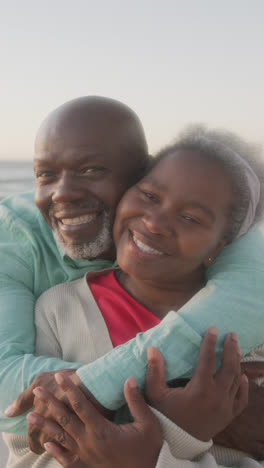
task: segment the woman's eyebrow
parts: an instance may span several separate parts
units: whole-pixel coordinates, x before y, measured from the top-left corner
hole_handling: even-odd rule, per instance
[[[215,215],[212,210],[208,207],[202,204],[201,203],[194,200],[189,200],[188,203],[188,205],[190,205],[195,208],[198,208],[204,211],[210,217],[212,221],[215,221]]]
[[[167,185],[161,183],[156,179],[149,175],[148,175],[140,181],[139,182],[145,183],[149,183],[159,190],[162,191],[167,191],[168,189]]]

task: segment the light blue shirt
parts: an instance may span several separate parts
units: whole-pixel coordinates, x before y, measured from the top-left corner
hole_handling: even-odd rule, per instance
[[[56,244],[51,230],[44,220],[34,204],[32,193],[9,198],[0,204],[0,239],[1,247],[0,280],[0,397],[1,406],[0,431],[25,434],[27,422],[24,417],[5,419],[3,411],[32,381],[39,372],[51,371],[71,367],[79,367],[78,374],[84,383],[99,401],[107,407],[115,409],[123,403],[123,384],[127,377],[133,375],[142,388],[146,367],[146,349],[148,345],[156,345],[162,352],[166,361],[167,378],[190,375],[193,371],[204,332],[210,325],[217,325],[219,332],[219,339],[217,352],[219,357],[223,344],[223,339],[227,332],[235,330],[238,334],[243,355],[263,342],[264,332],[263,307],[264,301],[264,238],[260,228],[255,228],[223,251],[209,271],[208,285],[202,290],[177,313],[171,311],[158,326],[115,349],[95,363],[81,367],[75,363],[66,363],[56,358],[34,357],[35,332],[34,327],[34,303],[42,292],[58,283],[70,281],[82,276],[86,271],[112,266],[109,262],[103,261],[73,260],[61,253]]]

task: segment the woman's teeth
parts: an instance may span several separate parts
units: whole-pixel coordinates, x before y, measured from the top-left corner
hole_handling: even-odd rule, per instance
[[[157,250],[150,247],[142,242],[133,235],[132,237],[134,242],[141,251],[147,253],[157,255],[163,255],[163,253]]]
[[[68,225],[73,225],[84,224],[92,221],[96,216],[96,214],[91,214],[93,215],[85,215],[72,218],[62,218],[61,221],[63,224]]]

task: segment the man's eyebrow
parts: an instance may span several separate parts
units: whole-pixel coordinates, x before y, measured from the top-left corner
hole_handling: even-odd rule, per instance
[[[73,152],[72,153],[75,161],[81,164],[87,162],[89,162],[89,160],[94,161],[96,158],[96,161],[105,161],[106,157],[106,155],[102,153],[95,152],[89,151],[88,150],[80,153],[76,152],[77,153]]]

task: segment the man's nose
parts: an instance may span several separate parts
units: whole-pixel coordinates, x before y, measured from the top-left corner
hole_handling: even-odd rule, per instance
[[[52,197],[52,201],[55,203],[62,203],[74,201],[79,199],[83,197],[84,191],[83,187],[74,175],[66,173],[61,175],[54,189]]]

